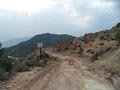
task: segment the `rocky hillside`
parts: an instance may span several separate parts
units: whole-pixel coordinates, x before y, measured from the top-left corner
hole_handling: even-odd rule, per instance
[[[56,45],[54,49],[56,51],[77,51],[75,52],[79,51],[82,46],[80,46],[84,44],[83,43],[80,39],[79,41],[79,38],[73,37],[75,38],[70,39]]]
[[[27,41],[25,41],[21,43],[6,49],[5,53],[8,57],[8,55],[12,56],[16,56],[19,57],[24,56],[30,53],[35,51],[37,48],[37,44],[38,42],[42,42],[44,46],[44,48],[48,47],[53,46],[56,44],[61,42],[70,38],[72,38],[72,36],[64,34],[60,35],[54,34],[44,33],[46,34],[42,34],[34,36],[34,37]]]
[[[99,31],[101,32],[91,33],[85,34],[84,38],[82,39],[84,40],[77,39],[79,38],[73,38],[65,41],[65,42],[55,45],[57,46],[53,49],[56,51],[71,51],[75,53],[75,52],[79,54],[81,53],[85,55],[90,56],[96,55],[98,56],[110,50],[111,49],[116,47],[118,42],[117,41],[116,36],[115,38],[116,33],[120,30],[120,23],[118,24],[109,30]]]

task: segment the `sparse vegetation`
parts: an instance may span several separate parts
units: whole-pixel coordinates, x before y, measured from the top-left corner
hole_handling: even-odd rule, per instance
[[[5,73],[3,69],[3,68],[0,67],[0,81],[3,80],[4,80],[4,73]]]
[[[80,51],[79,49],[78,54],[80,54],[80,56],[83,52],[84,51],[83,48],[80,48]]]
[[[102,46],[105,44],[103,43],[98,44],[101,46]]]
[[[12,62],[8,60],[0,60],[0,67],[4,69],[6,73],[7,72],[10,72],[13,68]]]
[[[107,52],[111,50],[112,48],[113,47],[109,47],[107,48],[106,48],[105,52]]]
[[[19,61],[15,64],[16,66],[15,67],[15,71],[18,72],[30,71],[29,70],[31,69],[24,63]]]
[[[4,60],[4,58],[2,58],[3,53],[4,55],[4,50],[1,46],[1,43],[0,46],[0,80],[5,80],[6,78],[6,76],[9,76],[5,74],[7,71],[8,75],[12,70],[14,67],[11,61],[7,60]]]
[[[103,40],[104,38],[104,36],[102,36],[101,35],[100,40]]]
[[[65,50],[68,50],[68,47],[65,47]]]
[[[120,31],[118,32],[117,32],[115,36],[118,42],[118,46],[120,46]]]
[[[94,51],[91,49],[89,49],[85,52],[92,54],[94,54]]]
[[[94,54],[93,52],[94,56],[93,54],[92,59],[93,61],[98,60],[98,58],[104,54],[112,49],[112,47],[109,47],[104,50],[101,50],[101,51]]]
[[[89,49],[85,51],[87,52],[88,53],[89,53],[93,50]]]
[[[97,60],[98,60],[98,54],[96,52],[92,57],[93,62]]]

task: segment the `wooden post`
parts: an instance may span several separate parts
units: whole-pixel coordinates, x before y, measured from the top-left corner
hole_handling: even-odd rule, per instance
[[[38,43],[39,53],[40,54],[39,59],[41,59],[42,51],[43,43]]]
[[[41,60],[41,55],[42,51],[40,47],[40,58]]]

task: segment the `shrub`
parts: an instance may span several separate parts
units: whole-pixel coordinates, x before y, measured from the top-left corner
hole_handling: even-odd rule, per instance
[[[118,41],[118,45],[120,45],[120,32],[117,32],[115,36]]]
[[[106,52],[110,51],[112,48],[113,47],[109,47],[104,51]]]
[[[104,36],[102,36],[101,35],[100,40],[103,40],[104,38]]]
[[[73,50],[76,50],[78,48],[74,47]]]
[[[26,63],[25,62],[26,66],[30,67],[41,66],[42,66],[42,59],[41,61],[37,61],[40,59],[36,60],[28,60]]]
[[[91,54],[94,54],[94,51],[91,51]]]
[[[101,56],[112,49],[112,47],[109,47],[107,48],[103,51],[102,49],[101,51],[94,54],[94,52],[92,52],[90,53],[95,55],[92,56],[92,60],[94,61],[97,60],[99,56]]]
[[[30,69],[24,64],[18,64],[17,66],[16,64],[15,70],[18,72],[28,71]]]
[[[70,41],[69,44],[72,44],[74,42]]]
[[[81,47],[81,45],[78,45],[78,47]]]
[[[11,71],[12,70],[14,66],[12,65],[11,61],[7,60],[0,60],[0,67],[2,68],[7,72]]]
[[[95,61],[98,59],[98,54],[96,53],[92,56],[92,60]]]
[[[115,37],[118,39],[120,39],[120,32],[116,33]]]
[[[65,50],[68,50],[68,47],[65,47]]]
[[[77,52],[80,54],[82,54],[84,50],[82,49],[84,48],[79,48],[81,49]]]
[[[92,46],[91,43],[90,46]]]
[[[94,51],[91,49],[89,49],[85,52],[92,54],[94,54]]]
[[[111,35],[107,34],[106,36],[109,37]]]
[[[105,44],[103,43],[98,44],[101,45],[101,46]]]
[[[0,81],[3,80],[4,80],[4,72],[3,68],[0,67]]]
[[[93,50],[89,49],[85,51],[87,52],[88,53],[89,53]]]

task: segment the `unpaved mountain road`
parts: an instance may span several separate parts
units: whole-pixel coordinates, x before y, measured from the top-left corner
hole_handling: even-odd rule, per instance
[[[73,58],[69,56],[65,56],[54,53],[48,52],[51,56],[59,58],[60,61],[57,62],[43,69],[41,68],[36,68],[31,71],[27,72],[20,73],[17,75],[4,86],[6,87],[2,90],[116,90],[112,85],[112,84],[105,80],[98,77],[94,77],[94,75],[92,76],[90,72],[84,71],[86,67],[85,65],[84,67],[78,58],[74,58],[75,63],[73,64],[75,65],[69,65],[68,60]]]

